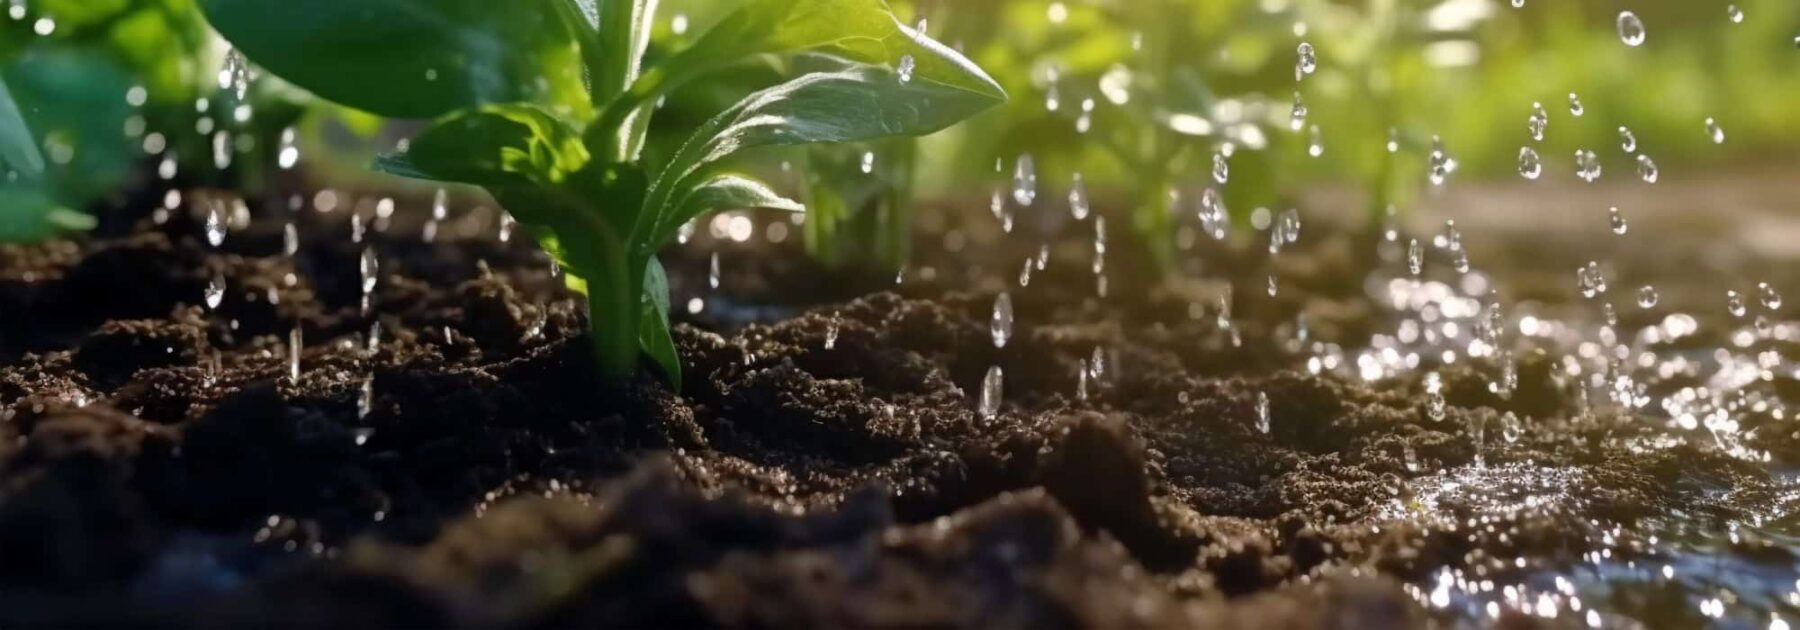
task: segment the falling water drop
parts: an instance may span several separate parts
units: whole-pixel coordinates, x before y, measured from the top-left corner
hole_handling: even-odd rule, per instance
[[[1622,126],[1618,130],[1621,137],[1621,148],[1627,153],[1635,153],[1638,145],[1637,140],[1633,132],[1626,127]]]
[[[1077,400],[1083,402],[1087,401],[1089,397],[1089,371],[1087,359],[1079,359],[1078,366],[1077,389]]]
[[[1727,310],[1732,317],[1739,318],[1743,317],[1747,312],[1747,308],[1740,294],[1735,290],[1727,290]]]
[[[1448,175],[1456,169],[1456,161],[1449,156],[1441,137],[1433,136],[1432,147],[1429,157],[1429,168],[1428,177],[1432,185],[1439,186],[1444,184]]]
[[[710,257],[709,266],[708,284],[710,288],[716,290],[720,288],[721,282],[721,276],[720,257],[717,252],[713,252]]]
[[[1105,354],[1103,348],[1097,346],[1093,351],[1088,364],[1091,375],[1097,379],[1104,377],[1106,370]]]
[[[205,236],[208,243],[215,248],[221,246],[225,240],[227,227],[224,208],[221,202],[214,200],[210,205],[204,226]]]
[[[1721,126],[1718,124],[1714,118],[1708,117],[1705,121],[1705,125],[1709,137],[1714,144],[1722,144],[1725,140],[1725,133]]]
[[[1295,70],[1295,78],[1297,82],[1306,76],[1314,73],[1318,64],[1314,48],[1310,43],[1302,42],[1297,46],[1297,60]]]
[[[1257,397],[1255,405],[1256,421],[1256,427],[1259,432],[1266,435],[1271,432],[1271,422],[1270,401],[1266,392],[1259,391]]]
[[[1388,153],[1392,154],[1398,152],[1399,148],[1399,133],[1397,128],[1389,128],[1387,141],[1385,147]]]
[[[1441,421],[1447,416],[1447,402],[1441,390],[1442,385],[1439,375],[1435,372],[1427,375],[1425,382],[1426,396],[1426,414],[1429,419],[1435,422]]]
[[[1544,138],[1548,123],[1548,114],[1540,102],[1533,102],[1533,112],[1528,119],[1528,129],[1534,141],[1542,142]]]
[[[1408,248],[1407,261],[1410,274],[1414,276],[1420,276],[1423,270],[1424,254],[1424,249],[1421,243],[1416,239],[1411,239]]]
[[[1034,260],[1031,258],[1026,258],[1018,279],[1020,288],[1030,287],[1029,286],[1034,265]]]
[[[1212,175],[1215,182],[1221,185],[1227,184],[1229,177],[1229,165],[1226,157],[1221,153],[1215,153],[1213,156],[1213,162]]]
[[[1643,181],[1654,184],[1658,181],[1659,175],[1659,171],[1655,162],[1647,155],[1640,154],[1637,158],[1638,172]]]
[[[1292,131],[1298,132],[1305,128],[1306,122],[1308,115],[1308,109],[1300,93],[1295,91],[1291,114],[1290,127]]]
[[[1575,158],[1578,177],[1589,183],[1596,181],[1602,175],[1602,167],[1596,154],[1589,150],[1577,150]]]
[[[1271,273],[1267,278],[1267,294],[1271,297],[1276,297],[1279,291],[1277,276]]]
[[[245,97],[248,89],[249,79],[249,70],[247,62],[241,52],[233,48],[227,54],[217,77],[218,88],[222,90],[228,90],[241,102]]]
[[[1068,200],[1072,216],[1076,221],[1084,220],[1089,216],[1091,209],[1089,194],[1082,175],[1076,172],[1070,189]]]
[[[298,383],[301,372],[301,356],[303,349],[302,331],[299,325],[295,325],[290,331],[288,343],[288,370],[290,382]]]
[[[1568,96],[1570,105],[1571,114],[1576,117],[1584,116],[1585,108],[1576,93],[1571,92]]]
[[[899,81],[903,84],[907,84],[912,81],[916,67],[916,59],[911,55],[904,55],[901,59],[897,68]]]
[[[1646,39],[1646,32],[1643,24],[1636,14],[1630,11],[1622,11],[1617,18],[1617,30],[1622,41],[1628,46],[1635,47],[1642,45]]]
[[[1765,282],[1758,285],[1760,303],[1767,309],[1772,311],[1780,309],[1783,303],[1783,298],[1772,286]]]
[[[1516,443],[1522,436],[1523,428],[1520,420],[1514,412],[1507,412],[1501,418],[1502,437],[1509,443]]]
[[[1653,286],[1645,285],[1639,289],[1638,300],[1638,305],[1644,309],[1650,309],[1655,307],[1660,299],[1659,293]]]
[[[1744,14],[1737,4],[1732,4],[1727,6],[1727,16],[1732,23],[1742,23],[1744,19]]]
[[[222,275],[215,275],[209,282],[205,289],[204,298],[207,308],[211,310],[217,309],[222,302],[226,288],[226,284]]]
[[[824,342],[824,349],[829,350],[835,349],[840,330],[841,317],[839,312],[834,311],[827,323],[826,335]]]
[[[1543,168],[1542,160],[1537,152],[1530,147],[1521,147],[1518,164],[1519,172],[1525,179],[1536,180],[1541,176]]]
[[[1612,232],[1617,235],[1624,235],[1628,232],[1629,226],[1626,219],[1617,207],[1611,207],[1609,210],[1609,221]]]
[[[1309,138],[1307,151],[1309,156],[1316,158],[1321,157],[1324,152],[1321,129],[1317,124],[1310,126],[1309,133]]]
[[[861,172],[865,174],[872,174],[874,169],[876,159],[873,152],[864,152],[861,157],[860,168]]]
[[[357,414],[359,420],[367,417],[373,409],[374,397],[374,376],[370,374],[364,378],[359,391]],[[368,439],[366,435],[358,434],[356,438],[359,445]]]
[[[1029,153],[1019,156],[1016,162],[1013,177],[1011,194],[1014,201],[1021,207],[1028,207],[1034,204],[1037,194],[1037,176],[1034,158]]]
[[[290,170],[296,166],[300,156],[299,150],[296,144],[296,132],[294,128],[288,127],[281,132],[278,154],[278,166],[283,170]]]
[[[1003,369],[999,366],[991,366],[983,379],[979,401],[979,413],[983,419],[992,419],[998,415],[1003,396],[1004,376]]]
[[[993,343],[996,348],[1004,348],[1013,333],[1014,317],[1012,301],[1008,293],[1003,291],[995,298],[990,323],[990,331]]]

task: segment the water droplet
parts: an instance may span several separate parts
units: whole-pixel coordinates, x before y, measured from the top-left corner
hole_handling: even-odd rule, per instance
[[[1617,30],[1622,41],[1628,46],[1635,47],[1642,45],[1645,41],[1647,35],[1643,24],[1636,14],[1630,11],[1622,11],[1617,18]]]
[[[1008,293],[1003,291],[995,298],[990,323],[990,331],[994,346],[998,348],[1004,348],[1013,333],[1014,315],[1012,301]]]
[[[1509,443],[1514,443],[1522,437],[1523,426],[1520,420],[1514,412],[1506,412],[1500,419],[1503,439]]]
[[[904,55],[901,59],[898,66],[898,77],[901,83],[906,84],[912,81],[916,67],[916,59],[911,55]]]
[[[1089,194],[1082,175],[1076,172],[1071,185],[1068,200],[1072,216],[1076,221],[1084,220],[1089,216],[1091,209]]]
[[[839,312],[834,311],[828,322],[824,344],[824,349],[829,350],[834,350],[839,336],[841,321],[841,317]]]
[[[1081,359],[1079,362],[1077,384],[1077,399],[1083,402],[1087,401],[1089,397],[1089,369],[1087,359]]]
[[[1602,167],[1595,153],[1589,150],[1577,150],[1575,158],[1578,177],[1589,183],[1596,181],[1602,175]]]
[[[1424,259],[1424,249],[1421,243],[1416,239],[1411,239],[1408,247],[1407,260],[1408,268],[1411,275],[1417,276],[1422,275]]]
[[[1318,64],[1314,48],[1310,43],[1302,42],[1297,46],[1297,60],[1295,70],[1296,82],[1314,73]]]
[[[1030,258],[1026,258],[1018,279],[1020,288],[1028,287],[1031,279],[1032,272],[1034,268],[1034,260]]]
[[[1048,244],[1041,244],[1035,259],[1035,266],[1040,272],[1046,268],[1050,252]]]
[[[1276,297],[1278,294],[1278,284],[1277,275],[1272,274],[1267,277],[1267,294],[1271,297]]]
[[[1747,313],[1747,308],[1740,294],[1735,290],[1727,290],[1727,310],[1732,317],[1741,318]]]
[[[365,247],[362,251],[359,261],[359,269],[362,280],[362,293],[366,295],[373,292],[378,282],[379,266],[379,260],[375,251],[372,247]]]
[[[1103,348],[1097,347],[1093,350],[1089,364],[1089,371],[1096,379],[1104,377],[1106,370],[1105,354]]]
[[[1647,183],[1656,183],[1659,177],[1659,171],[1657,165],[1649,156],[1640,154],[1637,158],[1638,172],[1641,178]]]
[[[281,134],[278,155],[278,166],[283,170],[290,170],[296,166],[300,155],[296,142],[296,132],[294,128],[290,127],[283,130]]]
[[[1727,6],[1727,16],[1732,23],[1742,23],[1744,19],[1744,13],[1735,3]]]
[[[357,416],[359,420],[367,417],[372,411],[374,400],[374,376],[370,374],[364,378],[360,388],[357,407]],[[366,441],[367,435],[358,433],[356,438],[359,445]]]
[[[1543,107],[1541,102],[1533,102],[1533,112],[1528,119],[1528,128],[1533,140],[1539,142],[1543,141],[1549,120],[1547,111]]]
[[[301,372],[301,355],[303,351],[303,340],[301,327],[297,325],[290,330],[288,345],[288,369],[290,381],[298,384]]]
[[[1295,92],[1291,116],[1290,127],[1292,131],[1298,132],[1305,128],[1306,122],[1308,115],[1308,109],[1299,92]]]
[[[205,289],[204,297],[207,308],[210,310],[216,309],[222,302],[226,289],[226,284],[222,275],[215,275],[209,282]]]
[[[1322,142],[1322,134],[1319,126],[1315,124],[1310,127],[1309,132],[1309,141],[1307,151],[1309,156],[1316,158],[1321,157],[1324,152],[1324,148]]]
[[[1050,112],[1056,112],[1060,110],[1061,99],[1058,85],[1053,78],[1052,81],[1046,88],[1045,97],[1045,109]]]
[[[1226,157],[1221,153],[1215,153],[1213,157],[1213,162],[1212,175],[1215,182],[1221,185],[1227,184],[1229,177],[1229,165]]]
[[[718,252],[714,252],[710,255],[708,282],[710,288],[716,290],[720,288],[721,282],[721,276],[720,257]]]
[[[1621,139],[1621,148],[1627,153],[1635,153],[1638,144],[1634,133],[1626,127],[1622,126],[1618,129]]]
[[[1571,114],[1576,117],[1584,116],[1585,108],[1576,93],[1571,92],[1568,96],[1570,105]]]
[[[300,248],[299,236],[296,224],[290,220],[284,225],[283,238],[283,251],[284,255],[290,258],[296,255]]]
[[[1518,164],[1519,172],[1525,179],[1536,180],[1542,175],[1543,166],[1541,158],[1535,150],[1529,147],[1521,147]]]
[[[498,241],[504,243],[509,242],[512,234],[516,226],[516,221],[509,213],[502,211],[499,223]],[[691,238],[692,232],[692,222],[684,225],[687,230],[687,235]]]
[[[431,219],[441,221],[447,218],[448,208],[448,202],[447,191],[441,188],[436,190],[434,197],[431,213]]]
[[[983,419],[992,419],[998,415],[1003,396],[1004,378],[1003,369],[999,366],[991,366],[983,379],[979,401],[979,413]]]
[[[1429,168],[1428,177],[1432,185],[1439,186],[1444,184],[1448,175],[1456,169],[1456,161],[1449,156],[1441,137],[1433,136],[1432,147],[1429,157]]]
[[[1399,131],[1395,128],[1388,129],[1388,137],[1386,147],[1387,152],[1391,154],[1399,152]]]
[[[1760,302],[1765,308],[1772,311],[1780,309],[1783,303],[1783,298],[1772,286],[1765,282],[1758,285]]]
[[[1297,242],[1300,236],[1302,225],[1301,217],[1297,209],[1288,209],[1281,214],[1276,221],[1274,233],[1278,240],[1284,244],[1292,244]]]
[[[1628,231],[1629,227],[1626,219],[1617,207],[1611,207],[1609,210],[1609,222],[1613,233],[1617,235],[1625,235]]]
[[[1037,194],[1037,176],[1034,159],[1030,154],[1023,154],[1016,160],[1011,192],[1013,200],[1021,207],[1028,207],[1034,204]]]
[[[221,246],[225,239],[227,230],[225,212],[222,202],[215,200],[209,204],[209,209],[204,225],[205,237],[208,243],[215,248]]]
[[[872,174],[875,166],[876,157],[873,152],[864,152],[861,157],[860,168],[861,172],[865,174]]]
[[[1659,293],[1653,286],[1645,285],[1639,289],[1638,300],[1638,305],[1644,309],[1649,309],[1655,307],[1660,299]]]
[[[1721,126],[1717,124],[1714,118],[1709,117],[1705,121],[1707,132],[1711,140],[1715,144],[1722,144],[1725,140],[1725,133]]]
[[[1608,287],[1604,272],[1596,261],[1591,261],[1577,270],[1578,287],[1584,298],[1592,299],[1607,292]]]
[[[242,101],[246,95],[250,78],[248,64],[241,52],[233,48],[227,54],[217,77],[218,88],[222,90],[229,90],[237,100]]]
[[[1255,405],[1256,421],[1256,427],[1259,432],[1266,435],[1271,432],[1272,425],[1271,420],[1270,401],[1266,392],[1259,391],[1257,397]]]

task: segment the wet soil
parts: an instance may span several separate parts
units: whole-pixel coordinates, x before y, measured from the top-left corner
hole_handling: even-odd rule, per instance
[[[192,212],[80,240],[0,250],[0,626],[94,623],[182,626],[423,627],[1405,627],[1446,623],[1459,615],[1428,595],[1440,570],[1505,583],[1585,563],[1592,553],[1654,561],[1652,523],[1674,520],[1703,533],[1792,508],[1788,482],[1701,439],[1641,449],[1662,427],[1586,403],[1549,353],[1521,352],[1516,393],[1490,392],[1492,366],[1467,361],[1442,367],[1446,417],[1431,419],[1421,373],[1367,381],[1306,369],[1314,339],[1352,345],[1393,327],[1365,290],[1371,278],[1396,270],[1375,236],[1342,236],[1318,226],[1272,265],[1252,236],[1228,246],[1200,240],[1173,279],[1149,281],[1123,229],[1113,229],[1103,298],[1093,273],[1091,224],[1052,226],[1047,264],[1020,289],[1018,272],[1045,237],[999,233],[980,216],[928,213],[907,276],[820,269],[788,242],[700,240],[665,254],[674,282],[687,386],[677,393],[649,374],[621,387],[602,386],[589,356],[584,309],[529,243],[495,239],[492,215],[459,215],[428,242],[403,217],[367,238],[382,262],[366,316],[348,202],[335,212],[268,210],[212,248]],[[1585,307],[1569,295],[1579,251],[1541,255],[1505,242],[1492,247],[1520,299],[1547,313]],[[1687,626],[1654,596],[1619,591],[1606,605],[1608,621]],[[1800,456],[1800,437],[1767,415],[1750,417],[1751,442],[1781,464]],[[1002,350],[990,342],[990,305],[1004,287],[1016,303],[1016,331]],[[975,411],[982,376],[995,364],[1005,369],[1004,407],[991,419]],[[1747,534],[1731,544],[1743,556],[1792,565],[1790,548]],[[1234,333],[1216,325],[1218,293],[1235,286]],[[1700,301],[1708,279],[1688,278],[1696,289],[1664,288],[1669,305]],[[282,224],[297,215],[301,252],[282,256]],[[1496,428],[1504,411],[1524,417],[1524,435],[1507,441]],[[1099,353],[1103,370],[1079,396],[1081,363]],[[289,333],[304,339],[299,379],[289,378]],[[216,276],[228,287],[217,309],[204,308],[205,288]],[[720,290],[707,287],[712,253],[722,256]],[[1268,397],[1268,431],[1258,430],[1258,395]],[[1472,484],[1470,475],[1507,476],[1508,484]],[[1275,298],[1262,293],[1272,269],[1282,282]],[[1501,621],[1548,622],[1507,609]],[[1653,318],[1624,308],[1627,325]]]

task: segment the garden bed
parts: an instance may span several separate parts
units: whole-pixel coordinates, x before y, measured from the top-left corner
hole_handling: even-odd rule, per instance
[[[702,238],[669,254],[687,383],[676,393],[647,373],[622,390],[603,387],[591,357],[584,308],[527,239],[496,240],[493,216],[474,212],[444,225],[434,243],[404,222],[367,236],[381,263],[367,316],[347,201],[335,213],[299,212],[300,252],[282,255],[286,211],[268,211],[212,248],[189,212],[86,240],[0,249],[0,403],[0,623],[161,622],[180,624],[845,627],[855,626],[1124,627],[1400,626],[1488,613],[1482,602],[1512,596],[1527,611],[1683,626],[1739,572],[1763,576],[1733,604],[1785,611],[1775,585],[1792,583],[1794,558],[1783,534],[1793,483],[1701,436],[1579,396],[1558,354],[1520,347],[1516,391],[1495,394],[1493,365],[1465,360],[1438,369],[1448,409],[1434,421],[1423,368],[1368,382],[1344,372],[1315,341],[1357,350],[1375,333],[1393,334],[1395,315],[1369,296],[1407,273],[1379,238],[1319,225],[1271,264],[1256,237],[1194,244],[1186,280],[1144,285],[1118,270],[1097,295],[1091,222],[1059,227],[1045,264],[1022,289],[1017,278],[1040,239],[998,232],[984,216],[928,213],[905,279],[819,269],[794,243]],[[1482,243],[1489,270],[1544,319],[1593,324],[1597,311],[1574,296],[1572,272],[1591,252],[1519,239]],[[1706,277],[1658,278],[1664,308],[1649,312],[1617,299],[1622,331],[1654,326],[1677,306],[1693,309],[1702,332],[1661,349],[1721,348],[1732,325]],[[1749,413],[1744,446],[1789,462],[1800,445],[1784,419]],[[1683,249],[1681,243],[1621,256],[1613,296],[1635,296],[1635,278]],[[1016,329],[1003,350],[991,343],[990,308],[1003,287],[1016,305]],[[991,419],[976,412],[983,376],[996,364],[1005,370],[1002,411]],[[1230,332],[1217,325],[1217,296],[1227,280],[1237,288]],[[298,381],[289,378],[289,337],[297,326],[304,341]],[[1118,236],[1107,267],[1130,270],[1134,247]],[[213,277],[227,286],[215,311],[201,305]],[[1080,370],[1098,351],[1103,367],[1082,392]],[[1767,381],[1773,400],[1796,392],[1784,375]],[[712,252],[721,252],[720,288],[707,286]],[[1504,412],[1523,418],[1517,435],[1503,430]],[[1261,291],[1272,268],[1280,278],[1275,297]],[[1712,566],[1725,577],[1693,577],[1691,566]],[[1267,432],[1259,430],[1259,395],[1267,396]]]

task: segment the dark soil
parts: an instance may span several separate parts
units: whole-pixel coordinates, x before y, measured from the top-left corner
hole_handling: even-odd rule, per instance
[[[430,244],[403,222],[368,236],[383,260],[369,318],[360,313],[358,257],[343,206],[337,213],[302,213],[300,255],[281,256],[284,211],[272,212],[211,249],[192,215],[79,241],[0,250],[0,625],[115,623],[181,626],[434,627],[1398,627],[1444,620],[1421,596],[1445,566],[1501,582],[1581,564],[1609,531],[1608,553],[1649,555],[1642,524],[1675,518],[1705,531],[1786,507],[1783,481],[1700,442],[1647,451],[1630,445],[1653,430],[1628,414],[1586,411],[1546,353],[1521,355],[1519,392],[1507,399],[1488,393],[1489,365],[1444,367],[1448,417],[1429,420],[1418,375],[1369,383],[1307,372],[1292,321],[1305,311],[1313,337],[1351,344],[1392,326],[1362,293],[1368,273],[1386,268],[1373,241],[1310,227],[1302,251],[1283,255],[1279,297],[1262,295],[1270,267],[1249,241],[1194,254],[1186,280],[1146,283],[1121,228],[1110,249],[1108,297],[1097,298],[1087,226],[1065,226],[1046,268],[1020,290],[1017,269],[1038,247],[1030,238],[926,219],[917,265],[897,289],[888,274],[828,272],[785,245],[704,242],[669,252],[679,306],[697,295],[709,304],[675,330],[688,378],[679,393],[647,374],[624,388],[603,388],[591,363],[584,310],[528,242],[494,240],[488,215],[455,220]],[[1519,294],[1567,304],[1575,263],[1517,256]],[[1542,501],[1508,500],[1448,482],[1476,459],[1475,423],[1489,427],[1480,446],[1486,465]],[[1017,333],[1002,351],[988,340],[993,293],[1010,284],[1017,309]],[[1006,369],[1004,412],[986,421],[973,408],[989,365]],[[1226,279],[1236,286],[1240,344],[1214,324],[1214,295]],[[1753,439],[1782,463],[1800,454],[1793,431],[1767,429]],[[1078,366],[1099,347],[1107,360],[1086,401],[1076,400]],[[300,379],[288,379],[287,334],[298,326],[306,342]],[[1611,609],[1656,625],[1657,604],[1621,596]],[[1505,410],[1526,417],[1526,436],[1510,444],[1492,426]],[[215,313],[198,305],[215,274],[230,287]],[[1744,551],[1792,564],[1785,548],[1745,537]],[[722,290],[705,288],[709,255],[723,252]],[[1255,429],[1258,392],[1270,399],[1271,431]],[[359,418],[359,393],[372,374],[372,405]],[[372,352],[366,338],[374,320],[383,330]]]

